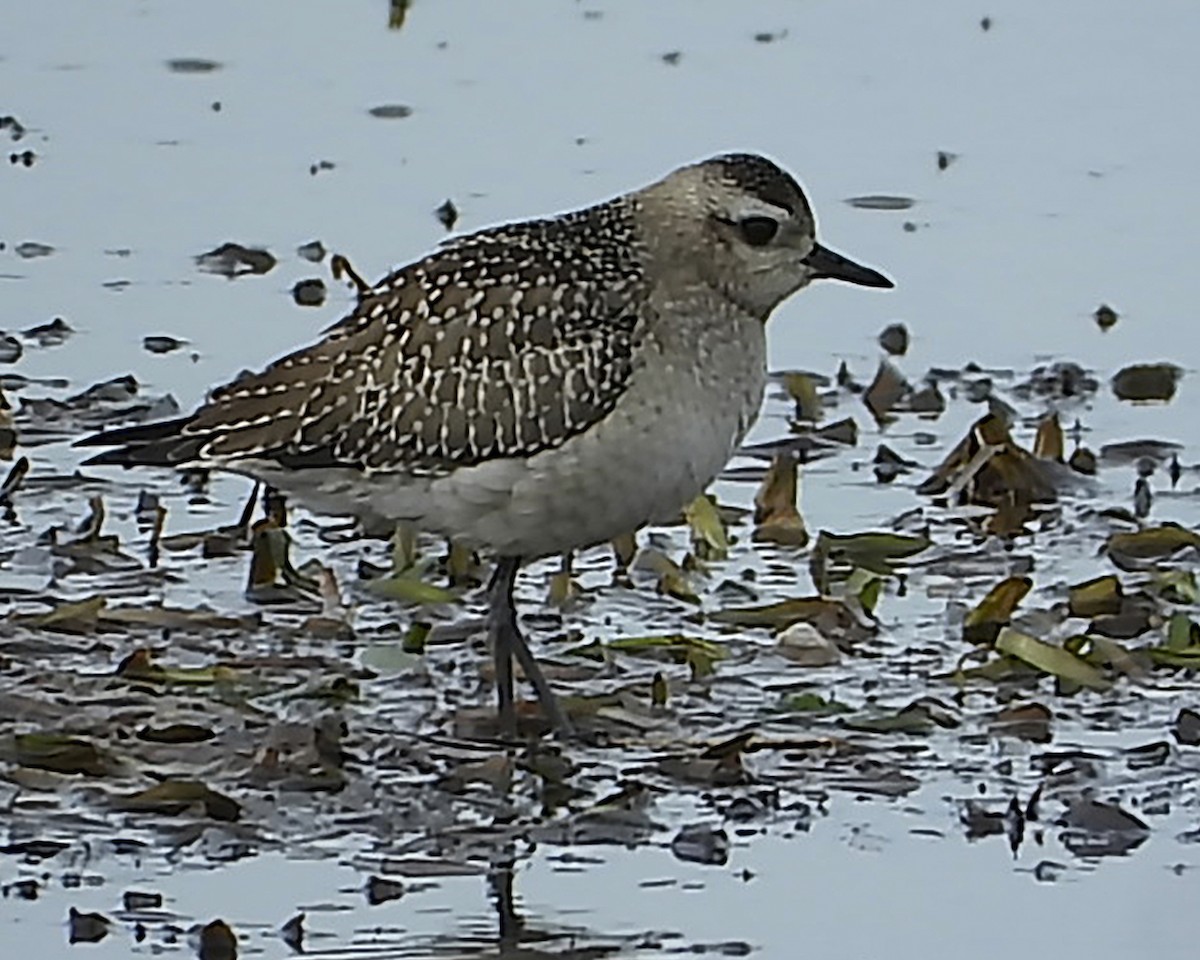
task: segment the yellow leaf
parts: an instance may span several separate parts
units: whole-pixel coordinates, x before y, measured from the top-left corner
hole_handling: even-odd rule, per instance
[[[728,554],[729,543],[727,533],[714,501],[707,494],[700,494],[685,508],[684,515],[692,534],[693,543],[702,560],[723,560]]]
[[[1032,581],[1026,577],[1009,577],[994,586],[977,606],[967,614],[964,620],[964,639],[973,643],[990,643],[994,641],[1001,628],[1008,624],[1016,607],[1032,588]]]
[[[1115,575],[1107,575],[1069,587],[1069,609],[1071,616],[1090,618],[1105,615],[1114,615],[1122,610],[1123,594],[1121,584]]]
[[[1095,667],[1066,650],[1005,626],[997,637],[994,647],[997,651],[1025,662],[1043,672],[1051,674],[1060,679],[1096,690],[1106,690],[1112,685]]]

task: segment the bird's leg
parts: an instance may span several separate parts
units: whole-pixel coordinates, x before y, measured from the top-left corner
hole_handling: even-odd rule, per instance
[[[488,636],[493,655],[500,730],[502,737],[513,737],[516,733],[516,721],[514,691],[512,635],[516,633],[515,612],[512,593],[518,566],[518,561],[502,558],[497,565],[489,585]]]
[[[500,729],[503,736],[515,736],[517,728],[515,706],[512,663],[515,658],[534,687],[543,710],[555,729],[566,736],[572,732],[572,727],[518,627],[513,597],[515,580],[520,561],[512,557],[503,557],[499,561],[489,587],[489,639],[492,646],[495,665]]]

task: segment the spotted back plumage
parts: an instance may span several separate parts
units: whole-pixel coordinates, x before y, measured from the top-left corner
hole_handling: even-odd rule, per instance
[[[628,200],[618,200],[577,213],[491,229],[454,241],[435,253],[384,278],[317,343],[281,358],[261,373],[245,374],[217,392],[180,429],[173,459],[217,462],[264,456],[287,466],[350,466],[367,470],[441,471],[504,456],[524,456],[559,445],[611,411],[631,373],[645,315],[645,285]]]
[[[712,443],[703,460],[707,470],[737,440],[757,402],[744,391],[763,371],[746,366],[763,347],[761,323],[786,298],[815,278],[832,277],[872,286],[890,286],[886,278],[818,245],[810,206],[795,178],[763,156],[728,154],[683,167],[636,192],[571,214],[496,227],[457,240],[384,278],[317,342],[217,390],[194,414],[177,420],[112,430],[81,440],[82,444],[116,446],[88,463],[213,466],[277,479],[297,476],[302,468],[336,467],[371,473],[437,477],[491,461],[528,459],[583,434],[602,438],[617,454],[626,443],[618,431],[588,431],[619,408],[626,426],[644,412],[659,418],[685,407],[703,425],[696,443]],[[692,451],[683,450],[679,470],[690,477]],[[586,441],[560,462],[575,465]],[[710,426],[729,421],[728,437]],[[504,472],[483,471],[493,480]]]

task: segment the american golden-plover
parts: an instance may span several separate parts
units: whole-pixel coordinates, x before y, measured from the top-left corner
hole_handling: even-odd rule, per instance
[[[577,212],[495,227],[456,239],[384,278],[317,341],[221,388],[188,417],[104,432],[81,442],[114,447],[88,463],[214,468],[259,478],[317,514],[407,523],[492,552],[498,560],[489,585],[488,634],[495,662],[501,730],[516,732],[512,661],[520,663],[553,726],[565,732],[571,727],[519,630],[512,592],[520,563],[592,545],[672,516],[715,479],[758,416],[767,378],[765,320],[783,300],[815,279],[831,278],[871,287],[892,287],[889,279],[818,244],[809,202],[793,177],[762,156],[731,153],[679,168],[655,184]]]

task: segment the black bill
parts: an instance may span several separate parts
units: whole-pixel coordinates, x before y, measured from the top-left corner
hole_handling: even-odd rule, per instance
[[[874,269],[861,265],[817,243],[804,261],[814,273],[814,279],[833,279],[870,287],[891,288],[895,285],[892,281]]]

